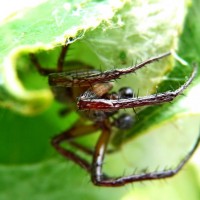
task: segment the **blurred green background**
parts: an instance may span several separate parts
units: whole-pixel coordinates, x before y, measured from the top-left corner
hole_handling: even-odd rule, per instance
[[[42,199],[57,200],[65,199],[69,198],[74,199],[132,199],[149,200],[161,199],[182,200],[187,199],[196,200],[200,199],[200,182],[198,157],[199,153],[197,153],[194,160],[177,176],[167,181],[159,181],[143,183],[138,183],[118,188],[102,188],[96,187],[91,184],[89,175],[77,166],[58,155],[50,145],[50,139],[56,134],[70,127],[77,119],[77,114],[73,112],[62,118],[57,113],[63,107],[54,101],[50,108],[44,112],[36,116],[23,116],[5,108],[0,108],[0,200],[14,200],[29,199],[38,200]],[[178,54],[190,63],[195,62],[200,63],[199,53],[200,55],[200,22],[199,24],[200,16],[199,12],[200,6],[199,0],[193,0],[193,4],[190,8],[185,23],[184,30],[181,36],[180,41]],[[154,136],[151,135],[139,143],[134,143],[136,151],[128,153],[127,157],[132,156],[140,160],[144,161],[144,166],[151,162],[149,155],[142,155],[143,148],[147,148],[146,153],[148,153],[148,148],[155,149],[151,152],[158,151],[154,145]],[[33,71],[33,75],[30,79],[42,84],[47,87],[45,78],[42,78]],[[187,122],[190,129],[198,130],[194,128],[193,119],[196,123],[200,117],[198,116],[191,116],[191,120]],[[166,147],[170,152],[171,148],[170,144],[174,141],[178,143],[175,139],[168,144],[167,141],[161,141],[163,145],[169,145]],[[114,159],[115,165],[121,165],[122,160],[118,160]],[[199,72],[194,84],[198,85],[200,78]],[[27,86],[32,84],[28,77]],[[174,71],[172,75],[176,76],[178,72]],[[172,167],[166,164],[164,167]],[[156,141],[162,139],[158,137]],[[163,158],[167,164],[167,159]],[[123,154],[120,159],[124,157]],[[199,93],[195,95],[199,96]]]

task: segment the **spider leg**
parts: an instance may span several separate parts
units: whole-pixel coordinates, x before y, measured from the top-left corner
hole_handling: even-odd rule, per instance
[[[91,172],[91,176],[92,182],[96,185],[100,185],[109,186],[105,184],[104,185],[104,180],[103,176],[104,176],[102,173],[102,169],[105,152],[106,152],[107,148],[111,133],[111,130],[104,128],[98,140],[96,145],[95,150],[93,157]]]
[[[70,141],[69,144],[74,147],[89,155],[93,155],[94,151],[93,150],[86,147],[80,144],[73,141]]]
[[[68,74],[60,73],[53,75],[49,77],[49,82],[51,86],[55,86],[74,87],[80,87],[93,85],[99,83],[106,83],[112,80],[115,80],[119,78],[123,75],[130,74],[128,73],[133,73],[137,70],[141,68],[146,66],[148,64],[158,61],[163,58],[170,55],[172,53],[168,52],[159,56],[153,57],[137,65],[132,66],[127,68],[118,69],[106,71],[102,73],[102,72],[95,70],[91,70],[87,72],[83,77],[82,73],[79,77],[79,75],[71,75],[69,78]],[[55,77],[55,75],[57,79],[58,80],[54,81]]]
[[[86,154],[89,155],[93,156],[94,152],[92,149],[85,147],[87,146],[83,146],[83,145],[78,143],[74,141],[68,141],[69,144],[74,147],[80,150]],[[117,151],[119,149],[116,148],[114,149],[110,149],[105,152],[108,154],[110,154]]]
[[[67,131],[65,131],[58,135],[53,138],[51,142],[52,146],[63,156],[71,160],[75,163],[77,164],[84,169],[89,172],[91,171],[91,164],[87,161],[75,153],[61,146],[61,143],[65,141],[67,141],[73,145],[74,146],[86,153],[87,153],[87,150],[83,150],[84,147],[80,147],[80,144],[79,147],[71,142],[72,139],[95,132],[100,128],[93,124],[89,125],[84,125],[80,126],[78,122],[76,125],[69,130]],[[88,154],[90,154],[89,152]]]
[[[99,186],[114,187],[122,186],[129,183],[143,181],[149,180],[153,180],[167,178],[171,177],[177,174],[183,167],[191,157],[197,148],[199,144],[200,140],[200,133],[193,147],[190,151],[181,161],[177,166],[175,169],[163,170],[165,171],[144,172],[140,174],[135,174],[127,176],[117,177],[110,177],[103,174],[102,173],[102,168],[104,156],[104,152],[106,151],[106,147],[109,139],[109,133],[105,131],[104,130],[97,144],[92,166],[92,181],[94,184]]]
[[[99,110],[108,111],[121,109],[139,107],[143,106],[154,105],[172,101],[173,99],[184,91],[192,81],[194,78],[197,72],[197,67],[195,67],[189,79],[175,91],[169,91],[162,93],[158,93],[154,95],[152,95],[141,97],[136,97],[132,98],[115,100],[105,99],[98,99],[87,97],[86,97],[85,93],[88,96],[87,90],[82,96],[79,97],[77,104],[79,110]]]
[[[69,46],[70,45],[66,45],[62,46],[61,52],[57,62],[57,72],[62,72],[63,70],[64,64],[64,60],[66,56]]]
[[[38,71],[41,75],[47,76],[52,73],[57,71],[54,69],[47,68],[43,68],[38,61],[35,55],[36,54],[31,53],[29,54],[30,58],[31,62],[32,62]]]
[[[31,62],[32,62],[38,71],[41,75],[48,76],[49,74],[63,71],[64,61],[64,59],[66,55],[69,45],[65,46],[62,46],[61,52],[57,62],[57,68],[55,69],[45,68],[41,66],[36,57],[35,54],[31,53],[29,54]]]

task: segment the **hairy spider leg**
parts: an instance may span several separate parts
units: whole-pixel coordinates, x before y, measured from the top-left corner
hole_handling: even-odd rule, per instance
[[[122,186],[126,184],[140,181],[153,180],[167,178],[171,177],[175,175],[180,171],[190,158],[198,147],[200,140],[200,131],[198,137],[193,147],[188,153],[180,162],[175,169],[171,169],[167,170],[150,172],[144,172],[140,174],[135,174],[127,176],[117,177],[109,177],[103,174],[102,173],[102,169],[104,157],[110,134],[111,133],[107,130],[103,130],[98,142],[97,143],[94,156],[93,158],[92,169],[92,176],[91,174],[92,182],[96,185],[100,186],[115,187]]]
[[[29,54],[30,56],[30,58],[32,62],[35,66],[40,74],[43,75],[47,76],[52,73],[61,72],[63,71],[64,64],[64,60],[68,50],[69,46],[70,45],[66,45],[62,46],[60,55],[59,56],[57,63],[57,68],[55,69],[45,68],[41,66],[36,57],[35,54],[31,53]]]
[[[162,93],[155,93],[157,94],[141,97],[136,97],[132,98],[115,100],[109,99],[97,99],[88,97],[87,91],[82,95],[79,98],[77,104],[79,110],[101,110],[106,111],[117,110],[127,108],[139,107],[144,106],[162,104],[160,103],[169,102],[173,100],[173,99],[184,91],[192,81],[194,78],[197,72],[197,66],[195,66],[191,75],[187,81],[180,87],[177,90],[173,91],[169,91]]]
[[[161,179],[171,177],[178,173],[183,167],[194,153],[198,146],[200,141],[200,132],[197,139],[193,147],[185,157],[180,162],[175,169],[171,169],[162,171],[146,172],[139,174],[133,174],[128,176],[116,177],[110,177],[102,173],[103,163],[105,154],[107,151],[107,147],[110,139],[111,133],[111,127],[104,122],[102,129],[101,135],[100,135],[95,147],[95,151],[88,151],[88,149],[77,144],[72,141],[74,138],[93,133],[97,131],[100,128],[94,124],[90,125],[84,125],[80,127],[78,123],[68,131],[66,131],[56,136],[52,140],[52,144],[57,151],[66,158],[68,158],[91,174],[91,179],[94,184],[99,186],[114,187],[122,186],[129,183],[142,181],[149,180]],[[74,146],[86,153],[93,156],[92,165],[87,161],[71,151],[64,148],[60,144],[65,141],[70,143]]]
[[[169,52],[155,57],[153,57],[137,65],[132,66],[127,68],[116,69],[103,72],[92,70],[83,76],[80,73],[80,76],[76,75],[73,76],[71,73],[69,77],[69,75],[65,73],[62,73],[50,74],[49,78],[49,82],[50,86],[55,86],[74,87],[80,87],[93,85],[99,83],[106,83],[110,81],[118,79],[123,75],[136,72],[139,69],[149,64],[159,60],[170,55],[171,53]]]

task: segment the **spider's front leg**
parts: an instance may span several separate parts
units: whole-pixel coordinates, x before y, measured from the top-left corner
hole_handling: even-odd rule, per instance
[[[176,90],[174,91],[169,91],[162,93],[158,93],[154,95],[152,95],[141,97],[137,97],[125,99],[118,99],[114,100],[110,99],[97,99],[88,97],[87,93],[85,93],[81,96],[80,97],[77,103],[79,110],[99,110],[108,111],[117,110],[121,109],[138,107],[145,106],[161,104],[161,103],[168,102],[172,101],[175,97],[182,93],[189,85],[193,80],[195,76],[197,73],[197,66],[194,68],[192,73],[188,80]]]
[[[68,73],[61,73],[51,74],[49,77],[49,82],[50,86],[54,86],[71,87],[80,87],[91,86],[95,84],[102,83],[107,83],[110,81],[118,79],[122,76],[131,73],[133,73],[149,64],[159,60],[170,55],[172,53],[168,52],[158,56],[150,58],[145,61],[127,68],[118,69],[110,70],[103,72],[96,70],[91,70],[91,69],[85,72],[80,74],[81,73],[70,74],[70,77]]]

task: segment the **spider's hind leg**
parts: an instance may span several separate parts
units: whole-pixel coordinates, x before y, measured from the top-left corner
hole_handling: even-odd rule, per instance
[[[57,72],[62,72],[63,71],[64,63],[65,58],[68,51],[69,45],[66,45],[62,46],[62,47],[59,58],[58,57],[57,66]]]
[[[87,147],[82,147],[84,146],[80,145],[73,141],[75,138],[94,133],[98,130],[98,127],[97,126],[93,124],[87,125],[80,125],[78,121],[77,124],[69,130],[67,131],[65,131],[58,135],[53,138],[51,142],[52,145],[58,152],[59,153],[66,158],[67,158],[77,164],[84,169],[90,173],[91,169],[91,164],[86,160],[77,154],[61,146],[61,144],[65,141],[69,143],[70,145],[74,147],[80,151],[89,155],[93,154],[93,151],[88,149]]]
[[[37,58],[35,54],[33,53],[31,53],[29,54],[31,62],[32,62],[38,71],[41,75],[47,76],[52,73],[61,72],[63,71],[64,64],[64,60],[68,50],[69,46],[70,45],[66,45],[62,46],[61,50],[57,63],[57,67],[55,68],[48,68],[42,67],[40,63],[39,63]]]

